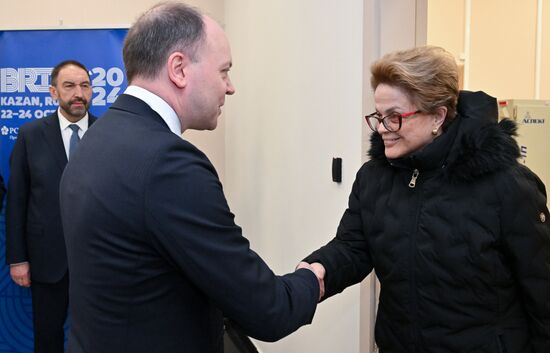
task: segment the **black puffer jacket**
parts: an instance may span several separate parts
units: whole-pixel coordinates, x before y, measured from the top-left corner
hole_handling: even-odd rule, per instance
[[[459,101],[459,115],[443,134],[423,149],[404,159],[388,161],[384,155],[384,146],[379,134],[373,134],[371,140],[370,161],[364,164],[358,173],[349,199],[349,203],[333,240],[304,260],[322,263],[326,269],[326,298],[362,280],[374,269],[381,283],[381,291],[375,331],[377,343],[382,353],[482,353],[550,353],[550,223],[544,186],[538,177],[518,162],[518,147],[513,138],[516,128],[512,121],[496,122],[496,100],[482,93],[462,92]],[[415,181],[413,175],[415,169],[419,174]]]

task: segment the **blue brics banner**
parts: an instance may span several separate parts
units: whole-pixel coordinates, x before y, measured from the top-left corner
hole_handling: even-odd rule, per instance
[[[127,29],[92,29],[88,30],[50,30],[0,31],[0,172],[6,184],[9,176],[9,157],[17,136],[20,126],[35,119],[40,119],[57,110],[57,102],[51,99],[49,92],[50,75],[53,67],[59,62],[70,59],[80,61],[89,69],[93,90],[91,113],[100,117],[127,85],[122,59],[122,46]],[[30,291],[15,285],[9,277],[9,268],[5,263],[5,235],[4,212],[0,216],[0,353],[33,353],[32,314]]]

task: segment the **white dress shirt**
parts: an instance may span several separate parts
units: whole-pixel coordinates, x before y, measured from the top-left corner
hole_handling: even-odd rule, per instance
[[[161,117],[166,123],[171,131],[175,134],[181,137],[181,124],[179,119],[176,113],[172,107],[164,100],[160,97],[153,93],[141,87],[131,85],[127,87],[124,93],[125,94],[133,96],[143,101],[151,107],[151,109],[158,113]]]
[[[70,140],[73,130],[68,125],[75,124],[79,126],[78,134],[81,139],[87,130],[89,125],[89,118],[88,113],[81,119],[78,122],[74,123],[71,122],[62,114],[61,109],[58,108],[58,114],[61,133],[66,154],[68,160],[69,156],[69,152]]]

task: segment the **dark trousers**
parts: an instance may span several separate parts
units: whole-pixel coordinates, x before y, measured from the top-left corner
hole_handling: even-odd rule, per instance
[[[31,284],[33,315],[34,335],[34,353],[62,353],[64,350],[64,332],[63,328],[65,320],[67,316],[68,304],[68,272],[60,281],[55,283],[38,283],[33,281]]]

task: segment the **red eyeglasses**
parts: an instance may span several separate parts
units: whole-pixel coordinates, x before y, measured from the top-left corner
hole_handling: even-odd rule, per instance
[[[399,131],[402,125],[402,119],[407,118],[422,112],[419,110],[416,111],[403,113],[393,112],[388,115],[384,117],[379,112],[375,112],[366,116],[365,117],[367,123],[372,130],[376,132],[381,123],[388,131],[395,132]]]

